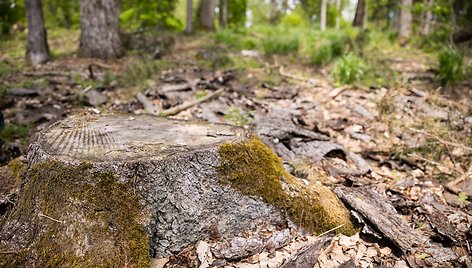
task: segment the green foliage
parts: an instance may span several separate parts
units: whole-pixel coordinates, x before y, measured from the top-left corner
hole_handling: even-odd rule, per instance
[[[118,78],[118,84],[129,87],[136,87],[140,90],[144,90],[148,86],[154,84],[154,79],[160,71],[168,65],[168,62],[165,60],[152,60],[148,58],[144,57],[129,65],[122,73]]]
[[[240,36],[238,36],[238,35],[234,30],[226,28],[224,28],[219,30],[213,34],[213,37],[217,43],[221,43],[229,45],[234,45],[238,43],[239,43]]]
[[[295,11],[285,15],[281,18],[280,24],[286,27],[303,27],[308,25],[308,21],[307,21],[306,17],[303,17],[302,12],[296,11]]]
[[[245,111],[237,107],[233,106],[232,106],[230,107],[229,107],[224,116],[228,123],[229,123],[236,126],[242,126],[247,125],[251,123],[253,119],[252,116],[254,112],[252,111],[245,112]]]
[[[338,36],[333,35],[327,42],[316,45],[318,46],[311,52],[311,62],[316,65],[322,65],[327,63],[343,54],[343,48],[345,44],[345,40]]]
[[[244,25],[246,21],[246,12],[248,4],[247,1],[249,0],[228,0],[228,25],[231,27],[244,27]]]
[[[423,260],[427,258],[428,257],[430,256],[426,253],[423,253],[419,255],[418,258],[418,259]]]
[[[242,28],[222,28],[213,34],[213,37],[217,44],[218,43],[227,45],[230,47],[238,49],[255,49],[257,46],[257,40],[253,37],[247,34],[246,30]]]
[[[27,125],[6,124],[5,124],[5,127],[1,133],[0,138],[4,141],[9,143],[19,139],[22,144],[26,144],[29,133],[29,126]]]
[[[0,0],[0,36],[9,34],[14,24],[21,21],[25,20],[24,4],[23,1],[13,0]]]
[[[171,0],[149,1],[130,0],[123,3],[123,10],[120,16],[120,23],[122,27],[128,30],[135,30],[140,28],[153,27],[159,27],[167,29],[173,29],[182,30],[184,26],[182,22],[174,16],[174,11],[178,3],[179,2]]]
[[[466,194],[462,192],[460,194],[459,192],[458,198],[458,202],[462,204],[466,204],[468,202],[468,198],[467,194]]]
[[[68,28],[79,28],[80,22],[80,13],[79,0],[42,0],[43,7],[43,11],[46,24],[50,27]]]
[[[262,42],[262,47],[265,54],[268,55],[278,54],[285,55],[292,53],[297,53],[299,48],[299,38],[297,34],[291,33],[287,35],[287,32],[284,33],[276,30],[270,34],[265,36]]]
[[[351,53],[347,55],[342,57],[337,60],[333,70],[332,74],[336,81],[341,84],[349,84],[360,80],[364,78],[365,74],[366,74],[367,66],[363,60],[359,57]]]
[[[453,86],[457,84],[462,79],[463,75],[462,64],[463,66],[463,56],[458,51],[451,47],[447,47],[440,52],[438,56],[439,66],[437,77],[439,82],[444,86]]]

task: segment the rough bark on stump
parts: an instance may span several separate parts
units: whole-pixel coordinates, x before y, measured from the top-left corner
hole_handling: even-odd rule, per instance
[[[0,255],[0,265],[24,266],[139,267],[149,265],[149,257],[160,257],[174,254],[190,244],[215,237],[230,237],[268,225],[285,226],[288,215],[294,222],[311,231],[320,232],[345,223],[344,231],[350,232],[349,214],[328,189],[306,189],[283,170],[282,162],[259,140],[243,129],[224,125],[171,120],[145,115],[134,118],[123,115],[87,115],[70,117],[53,125],[41,133],[29,149],[28,164],[17,205],[4,221],[0,223],[0,251],[10,253]]]

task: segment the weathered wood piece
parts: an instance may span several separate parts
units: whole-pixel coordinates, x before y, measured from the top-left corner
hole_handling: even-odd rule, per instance
[[[403,222],[393,206],[385,198],[366,187],[353,188],[339,187],[334,190],[338,197],[358,212],[364,217],[378,230],[388,239],[392,242],[405,254],[426,254],[429,256],[424,260],[433,265],[441,265],[441,263],[453,261],[458,259],[451,249],[442,247],[433,243],[424,235],[420,232],[410,227],[407,223]]]
[[[260,140],[242,128],[225,125],[173,120],[146,115],[132,117],[127,115],[75,115],[53,125],[39,134],[37,140],[29,146],[28,169],[24,175],[18,202],[6,219],[0,223],[0,251],[14,253],[0,256],[0,265],[48,267],[52,266],[113,267],[140,267],[149,265],[150,257],[155,258],[171,255],[196,242],[220,238],[230,238],[248,231],[253,232],[269,226],[284,227],[289,219],[308,230],[321,232],[341,224],[349,225],[349,213],[328,189],[304,189],[302,184],[285,172],[281,162]],[[343,230],[347,232],[354,230],[350,227]]]

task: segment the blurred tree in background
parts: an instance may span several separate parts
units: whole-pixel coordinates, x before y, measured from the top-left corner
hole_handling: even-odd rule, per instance
[[[11,32],[12,27],[17,23],[21,22],[25,22],[25,12],[24,1],[10,0],[0,0],[0,36],[7,35]]]

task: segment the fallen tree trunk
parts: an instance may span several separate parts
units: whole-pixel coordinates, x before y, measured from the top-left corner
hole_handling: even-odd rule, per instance
[[[41,133],[30,147],[28,155],[28,168],[24,176],[18,202],[7,218],[0,223],[0,252],[10,252],[0,255],[0,265],[27,266],[137,267],[148,266],[151,258],[169,256],[198,241],[232,237],[247,231],[254,231],[269,225],[283,228],[289,219],[303,228],[317,234],[344,223],[343,232],[352,233],[348,212],[332,192],[322,186],[307,187],[286,173],[279,158],[256,137],[242,128],[223,125],[172,120],[146,115],[134,118],[124,115],[77,115],[56,123]]]

